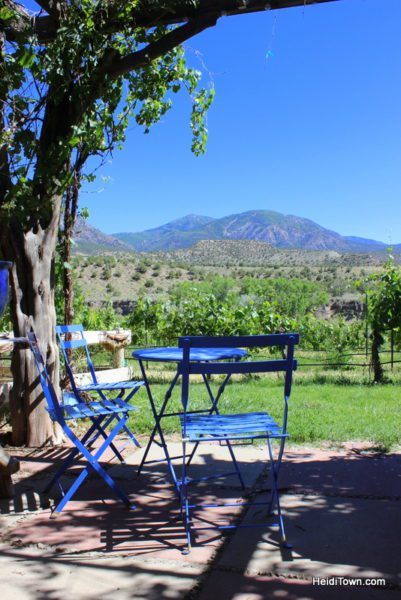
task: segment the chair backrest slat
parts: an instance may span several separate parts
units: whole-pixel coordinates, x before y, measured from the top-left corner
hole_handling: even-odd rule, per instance
[[[185,372],[186,369],[190,375],[197,374],[211,375],[212,374],[247,374],[269,372],[276,372],[287,371],[291,366],[286,359],[277,359],[279,360],[231,362],[214,362],[190,363],[187,369],[180,364],[178,368],[180,373]],[[297,361],[293,360],[292,370],[295,370],[297,366]]]
[[[295,364],[295,369],[288,368],[286,371],[285,378],[284,393],[286,398],[289,398],[291,392],[292,380],[293,370],[295,370],[297,366],[297,362],[294,358],[295,348],[295,343],[300,343],[299,342],[299,335],[297,341],[289,344],[288,343],[287,350],[286,359],[289,366],[293,363]]]
[[[71,325],[57,325],[55,329],[63,355],[68,376],[72,388],[77,395],[78,393],[77,387],[76,385],[74,375],[67,351],[79,348],[84,348],[85,352],[86,360],[91,377],[94,384],[98,383],[94,366],[89,353],[88,344],[84,334],[83,324],[73,324]],[[78,333],[81,335],[78,339],[68,339],[69,334]]]
[[[63,340],[62,344],[63,344],[64,349],[72,349],[80,347],[86,347],[87,343],[85,339],[80,339],[76,340]]]
[[[61,408],[51,380],[43,357],[39,347],[38,341],[36,335],[32,330],[27,333],[28,342],[33,354],[37,368],[41,384],[49,410],[53,412],[61,423],[63,421],[63,412]]]
[[[201,336],[179,337],[179,347],[184,347],[186,339],[190,339],[190,346],[193,348],[215,348],[238,347],[255,348],[260,347],[285,346],[290,343],[299,344],[299,333],[284,333],[282,334],[252,335],[246,336]]]
[[[182,377],[182,404],[185,412],[187,410],[189,395],[189,376],[196,374],[204,376],[215,374],[225,374],[225,375],[281,372],[285,373],[284,382],[284,395],[286,402],[290,396],[293,372],[297,367],[297,362],[294,358],[294,346],[299,343],[299,333],[285,333],[282,334],[239,336],[219,336],[215,337],[205,336],[188,336],[179,338],[179,347],[183,349],[183,357],[177,368]],[[243,360],[239,359],[228,362],[220,361],[191,362],[190,355],[191,348],[244,348],[249,349],[278,347],[285,357],[259,360]]]
[[[59,333],[65,334],[63,333],[82,332],[83,332],[83,325],[81,324],[74,324],[70,325],[57,325],[56,327],[56,331],[59,335]]]

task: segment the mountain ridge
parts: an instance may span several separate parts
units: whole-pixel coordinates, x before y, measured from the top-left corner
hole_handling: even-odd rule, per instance
[[[203,240],[245,240],[262,241],[276,248],[288,248],[312,250],[333,250],[343,252],[368,252],[381,251],[387,249],[387,244],[379,241],[353,236],[343,236],[332,230],[325,228],[311,220],[293,215],[285,215],[276,211],[262,210],[252,210],[241,213],[236,213],[220,218],[215,218],[198,215],[188,215],[155,228],[139,232],[124,232],[113,234],[113,237],[128,245],[135,251],[145,252],[156,251],[169,251],[181,248],[188,248]],[[399,243],[396,248],[401,247]]]
[[[87,254],[94,254],[106,251],[113,252],[134,252],[133,248],[117,238],[107,234],[89,224],[84,218],[78,216],[75,223],[73,235],[74,243],[74,251],[81,252]]]

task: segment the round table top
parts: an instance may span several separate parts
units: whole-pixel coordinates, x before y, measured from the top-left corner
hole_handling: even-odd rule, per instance
[[[161,347],[157,348],[148,348],[136,350],[132,353],[132,357],[138,360],[144,361],[167,362],[180,362],[183,357],[183,349],[176,347]],[[247,351],[237,348],[190,348],[190,361],[209,361],[229,359],[238,359],[248,355]]]

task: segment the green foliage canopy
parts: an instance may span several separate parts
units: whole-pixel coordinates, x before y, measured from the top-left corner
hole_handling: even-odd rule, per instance
[[[399,340],[401,328],[401,268],[395,264],[393,256],[389,253],[388,258],[381,272],[370,277],[370,287],[368,295],[369,319],[374,330],[382,334],[388,330],[395,331]]]
[[[61,9],[57,15],[58,26],[53,38],[43,45],[34,30],[34,18],[24,29],[17,41],[4,40],[0,72],[0,145],[8,157],[1,162],[3,195],[0,218],[4,220],[12,216],[28,226],[37,215],[45,227],[52,217],[52,196],[63,194],[71,180],[73,161],[95,155],[102,158],[124,142],[127,127],[132,119],[147,132],[171,108],[173,95],[183,88],[187,89],[193,102],[190,120],[193,133],[192,149],[197,155],[204,151],[207,137],[205,114],[213,99],[213,90],[199,89],[200,72],[187,66],[183,48],[177,41],[186,34],[175,34],[180,28],[164,25],[147,28],[134,25],[130,15],[138,5],[137,0],[114,4],[111,24],[109,11],[96,0],[83,0],[78,3],[60,3]],[[21,11],[11,1],[0,12],[0,28],[21,20]],[[92,180],[93,172],[84,175]]]
[[[179,335],[236,335],[270,333],[289,331],[300,331],[303,348],[314,350],[332,350],[340,352],[361,347],[364,340],[362,322],[346,322],[342,319],[327,321],[314,316],[313,310],[318,299],[326,299],[318,284],[310,284],[297,280],[268,280],[260,282],[267,292],[254,297],[243,295],[235,286],[235,279],[216,277],[209,281],[201,282],[194,285],[187,282],[176,287],[169,300],[162,302],[155,302],[147,298],[139,298],[135,309],[127,319],[126,325],[132,329],[133,341],[137,344],[172,344]],[[304,284],[315,300],[306,297],[303,303],[297,304],[299,294]],[[271,281],[275,290],[274,298],[267,299]],[[247,292],[254,280],[250,279],[249,284],[245,285]]]

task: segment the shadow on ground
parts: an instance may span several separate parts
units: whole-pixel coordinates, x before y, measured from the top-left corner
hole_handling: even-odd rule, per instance
[[[126,465],[106,464],[109,471],[137,507],[130,512],[114,497],[102,481],[92,478],[85,483],[59,518],[52,520],[42,491],[55,467],[66,455],[66,449],[34,452],[24,458],[14,501],[1,501],[2,549],[1,562],[13,561],[13,571],[7,574],[7,585],[20,591],[18,579],[25,580],[29,594],[20,598],[58,598],[63,586],[73,587],[81,581],[87,592],[77,592],[81,598],[109,597],[119,587],[118,598],[183,598],[192,589],[192,597],[257,600],[267,598],[335,598],[335,587],[320,588],[311,585],[313,578],[352,577],[363,578],[384,577],[387,589],[355,588],[349,591],[341,587],[341,597],[356,597],[357,589],[364,598],[382,598],[382,594],[399,594],[401,587],[401,556],[399,538],[401,527],[401,454],[381,455],[359,447],[339,451],[298,448],[289,448],[281,474],[281,493],[288,539],[295,545],[292,550],[283,551],[278,543],[277,531],[266,524],[264,507],[256,506],[242,513],[240,506],[233,509],[210,509],[194,516],[194,523],[208,526],[218,523],[231,523],[240,516],[243,524],[258,523],[262,527],[241,529],[223,539],[217,530],[202,531],[190,555],[184,557],[180,551],[185,547],[185,534],[180,517],[176,493],[160,463],[150,465],[138,479],[135,471],[142,452],[133,454]],[[267,500],[269,487],[268,473],[255,466],[266,450],[260,447],[246,448],[236,448],[239,459],[243,459],[248,485],[246,492],[250,499]],[[192,494],[195,502],[235,501],[242,493],[236,477],[208,485],[198,485]],[[194,476],[204,475],[212,464],[217,471],[232,470],[226,448],[209,445],[197,458],[192,470]],[[71,475],[64,480],[68,483],[73,480]]]

